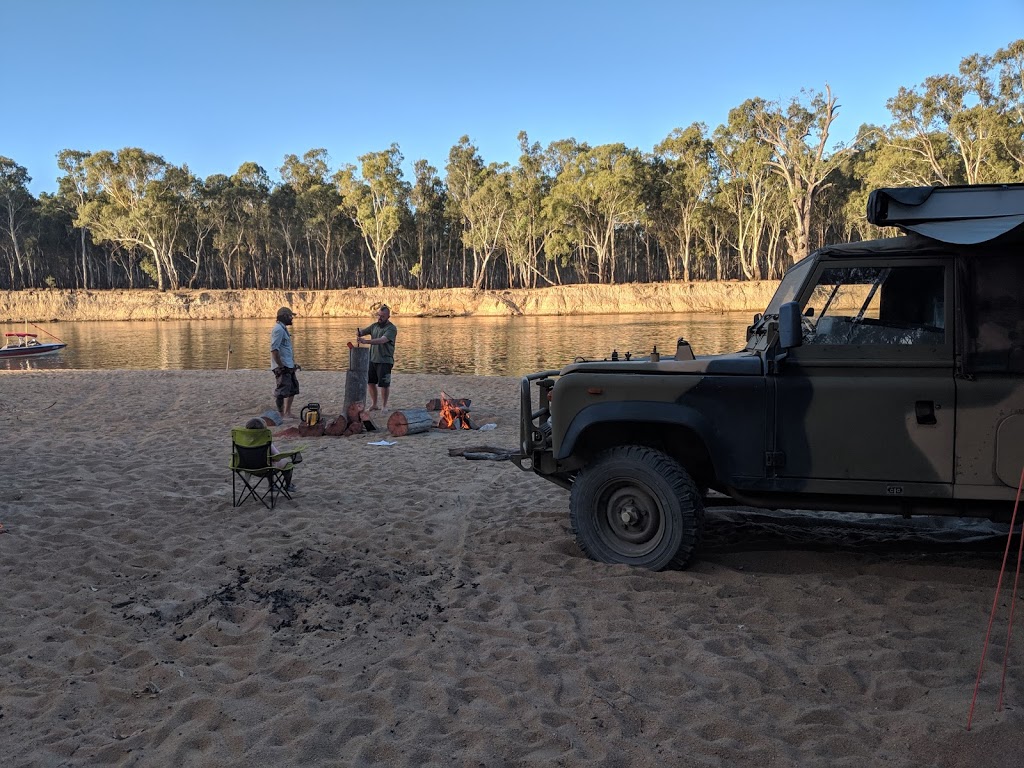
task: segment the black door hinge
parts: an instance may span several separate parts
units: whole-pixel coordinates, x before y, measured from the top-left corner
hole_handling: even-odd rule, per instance
[[[765,453],[765,463],[766,467],[775,468],[781,468],[785,466],[785,453],[780,451],[769,451]]]

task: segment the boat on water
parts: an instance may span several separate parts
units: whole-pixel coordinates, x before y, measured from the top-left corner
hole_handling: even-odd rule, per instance
[[[67,344],[63,342],[39,342],[38,334],[23,332],[9,332],[4,334],[5,346],[0,347],[0,359],[5,358],[18,357],[37,356],[55,353],[65,348]]]

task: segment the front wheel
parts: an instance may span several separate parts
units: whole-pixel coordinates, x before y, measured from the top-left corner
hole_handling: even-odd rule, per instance
[[[601,454],[578,475],[573,483],[570,498],[570,522],[579,544],[588,557],[605,563],[634,565],[657,571],[670,566],[685,567],[693,557],[703,535],[704,517],[703,503],[694,481],[678,462],[662,452],[642,446],[626,446],[612,449]]]

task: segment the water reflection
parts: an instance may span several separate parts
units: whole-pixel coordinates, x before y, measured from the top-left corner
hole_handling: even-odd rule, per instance
[[[698,355],[742,349],[748,313],[688,314],[465,318],[393,318],[399,328],[396,371],[411,373],[514,375],[561,366],[576,358],[599,359],[609,357],[613,349],[646,356],[655,344],[664,354],[673,354],[678,336],[686,337]],[[64,368],[87,369],[258,369],[270,367],[268,345],[272,319],[241,320],[50,323],[44,329],[70,345],[59,354],[33,359],[0,360],[0,368],[18,370]],[[345,370],[348,362],[347,342],[355,339],[358,318],[297,318],[293,328],[297,362],[309,370]],[[372,317],[361,323],[369,326]]]

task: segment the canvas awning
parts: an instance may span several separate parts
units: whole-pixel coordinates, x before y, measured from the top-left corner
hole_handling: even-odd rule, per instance
[[[891,188],[874,190],[868,198],[867,219],[877,226],[895,226],[907,232],[914,232],[940,242],[963,245],[984,243],[1005,236],[1024,239],[1024,184],[1005,184],[1001,185],[970,185],[964,186]]]

